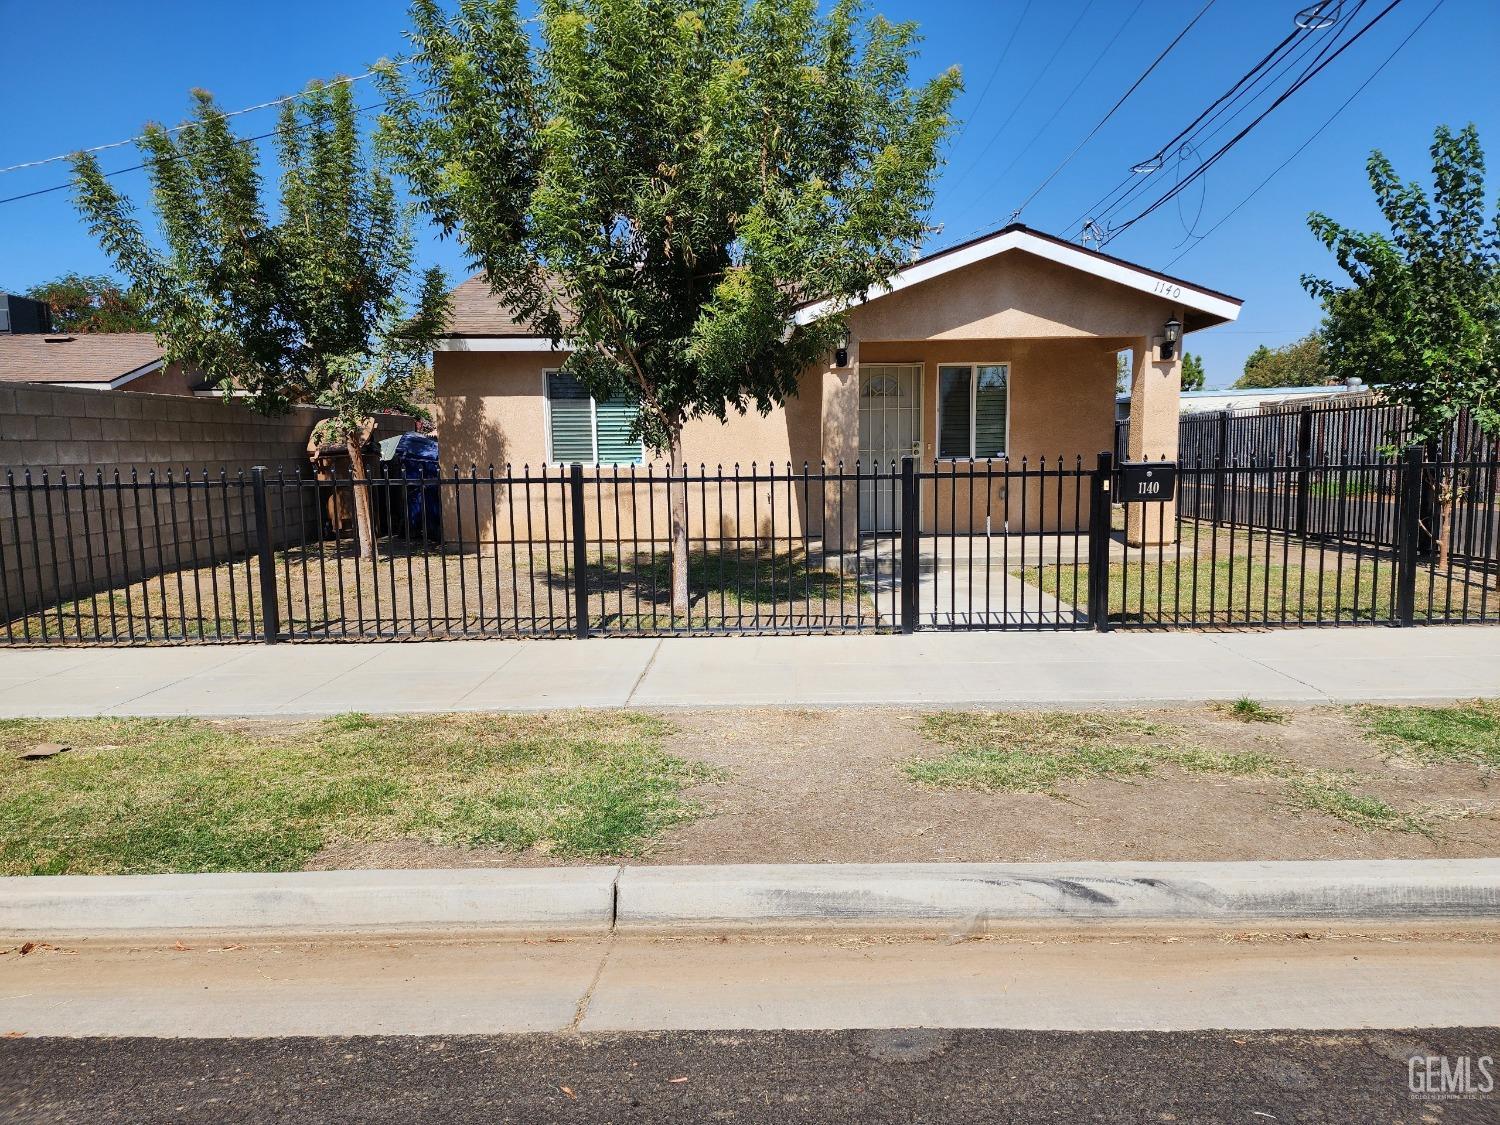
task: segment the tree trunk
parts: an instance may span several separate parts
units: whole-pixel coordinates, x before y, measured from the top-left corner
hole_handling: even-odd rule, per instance
[[[688,499],[686,493],[686,468],[683,458],[680,429],[674,429],[671,435],[668,449],[670,461],[668,486],[671,547],[671,593],[673,622],[680,624],[689,614],[688,549]],[[673,477],[678,478],[675,488]]]
[[[350,456],[354,512],[359,558],[373,557],[375,540],[372,502],[368,475],[363,460],[363,431],[349,438],[345,446]]]

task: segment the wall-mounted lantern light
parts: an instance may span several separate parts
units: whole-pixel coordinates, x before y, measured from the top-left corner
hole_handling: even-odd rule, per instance
[[[1176,352],[1176,347],[1181,338],[1182,323],[1174,316],[1167,321],[1163,328],[1163,342],[1161,348],[1161,357],[1164,361],[1174,359]]]
[[[835,367],[842,368],[849,366],[849,337],[846,329],[838,339],[835,351]]]

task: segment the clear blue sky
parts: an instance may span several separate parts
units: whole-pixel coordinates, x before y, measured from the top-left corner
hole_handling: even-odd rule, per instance
[[[1210,386],[1230,383],[1255,345],[1287,343],[1315,326],[1318,312],[1297,284],[1300,273],[1329,271],[1328,257],[1306,232],[1305,215],[1313,207],[1366,227],[1377,221],[1362,166],[1371,147],[1383,148],[1406,178],[1428,176],[1427,150],[1434,125],[1476,122],[1491,153],[1491,199],[1500,183],[1500,6],[1492,0],[1447,0],[1408,46],[1321,137],[1212,236],[1196,246],[1185,241],[1187,228],[1207,229],[1310,136],[1432,7],[1433,0],[1404,0],[1385,20],[1276,112],[1181,198],[1109,243],[1109,252],[1245,298],[1239,323],[1191,338],[1189,348],[1205,355]],[[0,81],[0,101],[8,110],[0,139],[0,167],[132,136],[147,119],[177,123],[193,86],[211,90],[228,110],[296,91],[310,78],[363,72],[373,60],[402,51],[403,0],[265,0],[252,4],[76,2],[68,5],[65,29],[33,4],[0,0],[0,19],[10,40]],[[1203,4],[1199,0],[1115,0],[1034,0],[998,69],[1001,54],[1026,5],[1024,0],[872,0],[871,10],[921,23],[925,37],[918,74],[959,64],[969,87],[956,106],[965,123],[937,189],[935,247],[1002,224]],[[1292,13],[1309,0],[1218,0],[1167,60],[1025,211],[1021,220],[1038,229],[1074,236],[1067,225],[1139,161],[1173,135],[1290,29]],[[108,265],[74,213],[66,191],[0,205],[0,289],[20,290],[66,271],[102,272]],[[0,199],[65,181],[64,164],[0,174]],[[426,237],[423,257],[462,275],[459,248]],[[252,135],[272,128],[274,109],[239,117],[238,132]],[[133,147],[101,154],[106,171],[138,162]],[[118,181],[140,200],[145,177],[131,172]],[[370,83],[360,83],[360,105],[379,100]],[[1369,15],[1388,0],[1370,0]]]

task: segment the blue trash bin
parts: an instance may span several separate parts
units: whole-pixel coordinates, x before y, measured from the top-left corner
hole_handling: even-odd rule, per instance
[[[420,536],[431,542],[442,542],[439,444],[432,436],[412,431],[400,436],[391,463],[392,474],[409,482],[418,481],[425,482],[420,486],[406,485],[405,526],[402,530],[408,540]]]

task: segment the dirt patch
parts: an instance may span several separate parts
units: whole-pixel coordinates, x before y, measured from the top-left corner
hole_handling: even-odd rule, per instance
[[[1296,710],[1284,724],[1246,723],[1207,708],[1143,712],[1142,717],[1182,728],[1186,741],[1219,752],[1258,751],[1305,770],[1348,773],[1350,786],[1403,810],[1427,810],[1432,834],[1364,830],[1292,804],[1283,778],[1200,775],[1167,765],[1145,778],[1101,779],[1064,783],[1055,795],[935,789],[911,783],[900,768],[910,758],[944,753],[919,734],[920,712],[913,709],[799,711],[771,710],[698,712],[671,716],[679,730],[668,742],[670,752],[724,769],[724,779],[688,791],[715,811],[712,816],[672,830],[642,860],[651,863],[988,861],[1005,862],[1099,859],[1214,860],[1455,857],[1500,855],[1500,781],[1473,767],[1419,766],[1368,741],[1344,708]]]

